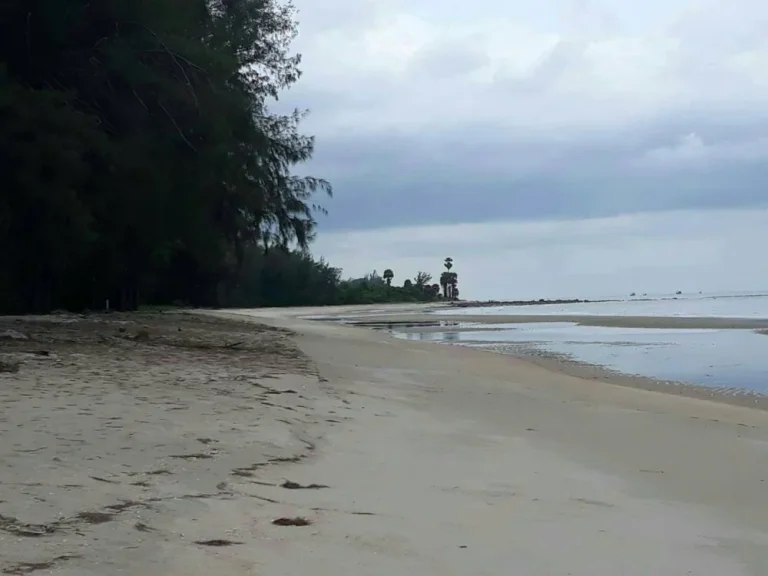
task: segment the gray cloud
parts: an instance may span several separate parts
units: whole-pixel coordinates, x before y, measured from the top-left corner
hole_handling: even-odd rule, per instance
[[[453,256],[463,298],[492,299],[580,297],[592,298],[626,296],[631,292],[672,293],[677,290],[715,292],[750,289],[765,290],[768,286],[768,268],[754,265],[754,248],[768,243],[768,230],[765,226],[768,210],[736,210],[730,209],[645,213],[598,219],[554,220],[423,226],[320,234],[317,248],[350,276],[358,276],[373,270],[394,269],[397,284],[423,270],[439,274],[443,257]]]
[[[305,79],[289,93],[283,105],[309,106],[313,112],[305,128],[317,136],[317,154],[307,170],[333,181],[336,197],[327,204],[331,214],[321,219],[321,231],[422,224],[610,216],[627,212],[765,205],[768,198],[768,42],[764,42],[768,8],[756,0],[733,0],[728,11],[714,10],[704,1],[691,10],[684,1],[614,2],[610,11],[596,1],[549,2],[535,8],[492,0],[478,0],[470,12],[424,0],[404,2],[333,0],[321,7],[304,0],[299,48],[305,52]]]
[[[479,50],[471,38],[464,41],[453,40],[424,47],[415,54],[413,59],[410,63],[409,73],[436,78],[444,78],[461,77],[481,67],[487,63],[487,55]]]
[[[749,127],[719,126],[712,122],[675,120],[628,132],[619,131],[590,140],[586,135],[582,141],[520,140],[488,130],[479,136],[471,129],[415,139],[406,136],[380,135],[367,141],[361,137],[321,142],[315,167],[335,182],[336,194],[330,205],[330,215],[321,220],[322,229],[348,229],[436,223],[609,216],[626,212],[766,205],[768,201],[768,147],[761,137],[761,128],[768,130],[768,123],[752,123]],[[707,135],[701,154],[688,154],[680,145],[681,134]]]

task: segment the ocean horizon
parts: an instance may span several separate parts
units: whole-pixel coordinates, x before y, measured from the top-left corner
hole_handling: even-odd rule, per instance
[[[439,309],[434,313],[456,315],[584,315],[631,316],[729,318],[761,318],[768,319],[768,291],[726,292],[694,294],[661,294],[592,299],[585,302],[575,302],[571,303],[486,306],[469,306],[465,308]]]

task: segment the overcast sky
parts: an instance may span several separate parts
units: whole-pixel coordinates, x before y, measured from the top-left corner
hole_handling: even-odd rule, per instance
[[[316,156],[306,169],[333,182],[336,196],[325,204],[331,215],[321,218],[315,251],[354,276],[373,269],[393,268],[398,283],[423,268],[438,277],[443,257],[454,257],[463,298],[582,296],[677,290],[768,289],[768,96],[768,3],[763,0],[569,0],[456,2],[449,0],[297,0],[301,33],[294,46],[304,54],[304,77],[286,96],[284,103],[312,109],[303,128],[317,136]]]

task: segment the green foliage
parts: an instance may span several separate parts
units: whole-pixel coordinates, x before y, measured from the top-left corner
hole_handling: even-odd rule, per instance
[[[457,300],[459,296],[459,292],[457,287],[458,281],[458,277],[457,273],[451,271],[453,264],[453,259],[449,257],[445,259],[444,264],[446,271],[441,273],[440,280],[440,287],[442,287],[443,297],[450,300]]]
[[[0,310],[17,312],[100,306],[108,299],[118,308],[135,308],[140,300],[157,303],[183,295],[201,304],[215,304],[238,280],[246,252],[261,244],[306,247],[314,235],[315,192],[331,192],[328,183],[318,178],[294,176],[292,169],[312,156],[314,140],[298,131],[303,112],[281,115],[270,112],[268,104],[299,77],[299,57],[289,51],[297,29],[292,8],[272,0],[135,0],[9,0],[0,6],[0,246]]]
[[[241,274],[225,302],[226,306],[243,307],[319,306],[326,305],[391,303],[400,302],[428,302],[438,298],[439,287],[407,285],[400,287],[388,285],[383,277],[374,272],[361,278],[341,280],[341,270],[333,267],[322,260],[314,260],[306,251],[277,249],[265,251],[255,246],[246,251]]]
[[[280,248],[266,251],[254,246],[246,251],[241,274],[225,305],[239,307],[266,307],[311,305],[316,306],[340,303],[341,270],[332,267],[323,260],[316,261],[305,251],[289,251]]]
[[[380,276],[375,272],[362,278],[348,280],[340,283],[338,304],[367,304],[405,302],[428,302],[436,299],[439,294],[429,286],[418,286],[411,283],[407,280],[402,287],[395,287],[386,281],[388,271],[385,271],[384,276]]]
[[[294,174],[295,167],[311,158],[315,141],[298,130],[304,111],[281,115],[270,110],[270,104],[300,76],[300,57],[289,48],[298,30],[292,6],[271,0],[5,0],[0,9],[0,313],[46,312],[55,309],[103,308],[134,309],[139,305],[274,306],[420,301],[438,298],[438,288],[425,272],[401,288],[392,286],[393,270],[342,282],[341,271],[310,256],[306,249],[315,235],[315,215],[325,210],[315,202],[317,193],[331,194],[330,185],[322,179]]]
[[[432,275],[426,272],[419,271],[413,281],[416,285],[421,287],[429,285],[432,279]]]

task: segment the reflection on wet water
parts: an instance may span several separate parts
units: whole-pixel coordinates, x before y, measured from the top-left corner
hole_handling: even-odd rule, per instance
[[[416,328],[445,328],[458,327],[462,324],[457,321],[432,321],[410,322],[389,322],[374,321],[370,322],[354,322],[354,326],[369,327],[379,330],[398,331]]]
[[[397,334],[398,336],[408,340],[431,341],[458,342],[461,338],[461,332],[453,331],[439,332],[402,332]]]
[[[742,389],[768,395],[768,337],[749,330],[702,330],[621,328],[579,326],[572,323],[537,323],[498,326],[501,330],[474,330],[470,327],[460,325],[446,331],[403,332],[393,331],[396,337],[410,340],[433,341],[484,347],[504,352],[504,345],[515,343],[518,354],[521,346],[530,351],[565,355],[579,361],[599,365],[628,374],[701,385],[722,389]]]

